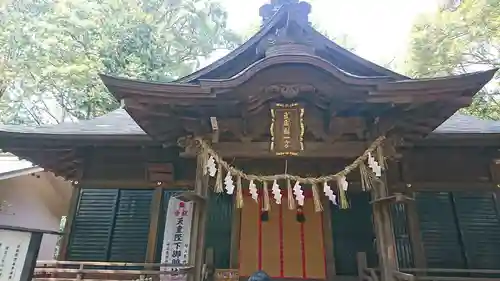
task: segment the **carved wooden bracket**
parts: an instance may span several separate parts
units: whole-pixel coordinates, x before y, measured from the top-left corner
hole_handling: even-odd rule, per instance
[[[264,88],[264,92],[267,93],[279,94],[288,99],[292,99],[297,97],[299,93],[308,92],[314,92],[317,90],[314,86],[306,84],[276,84],[274,85],[270,85]]]

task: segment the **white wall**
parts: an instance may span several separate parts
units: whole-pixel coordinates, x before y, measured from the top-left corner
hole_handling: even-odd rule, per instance
[[[60,217],[66,215],[71,194],[71,186],[60,178],[56,178],[51,174],[43,172],[37,174],[39,178],[29,175],[22,176],[0,181],[0,201],[5,200],[12,206],[5,211],[0,213],[0,225],[7,225],[38,229],[44,230],[59,231]],[[52,260],[57,239],[57,235],[44,235],[38,259],[41,260]],[[56,187],[51,183],[55,183]]]

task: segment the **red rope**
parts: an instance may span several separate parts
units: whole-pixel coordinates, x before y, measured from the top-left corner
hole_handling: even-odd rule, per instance
[[[262,228],[261,211],[263,202],[262,201],[263,198],[259,198],[258,218],[258,270],[262,270]]]
[[[280,276],[283,277],[284,277],[284,258],[283,231],[283,204],[279,205],[279,233],[280,253]]]
[[[303,278],[307,278],[306,265],[306,257],[304,233],[304,223],[301,223],[300,226],[300,234],[301,246],[302,264]]]

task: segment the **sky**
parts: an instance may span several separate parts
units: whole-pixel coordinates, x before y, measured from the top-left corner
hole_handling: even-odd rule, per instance
[[[401,56],[405,53],[410,31],[414,20],[419,14],[434,11],[438,5],[438,0],[307,0],[312,6],[311,22],[331,34],[347,34],[350,40],[354,42],[357,54],[369,60],[380,62],[389,62],[395,57]],[[258,13],[259,7],[271,0],[220,0],[228,12],[229,17],[228,24],[230,28],[243,33],[260,21]],[[224,55],[221,53],[215,56]]]

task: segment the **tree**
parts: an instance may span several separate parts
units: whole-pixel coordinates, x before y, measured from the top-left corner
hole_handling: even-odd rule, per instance
[[[216,1],[210,0],[62,0],[5,0],[0,3],[0,79],[7,86],[0,109],[0,120],[5,123],[26,124],[58,123],[66,119],[89,119],[103,114],[118,107],[117,102],[108,94],[97,74],[103,73],[132,78],[159,81],[168,81],[193,71],[197,66],[199,59],[208,55],[216,48],[234,48],[240,39],[226,28],[226,13]]]
[[[442,10],[431,15],[425,15],[419,18],[412,31],[409,56],[406,71],[410,76],[423,77],[451,75],[492,68],[500,66],[500,0],[466,0],[461,2],[455,11]],[[499,78],[498,73],[496,78],[476,96],[471,107],[463,111],[485,118],[500,119]]]

